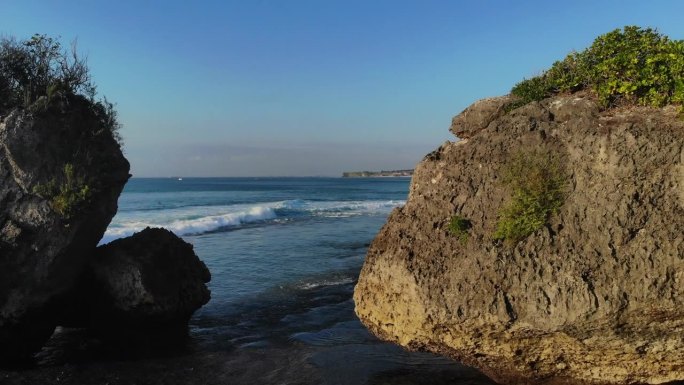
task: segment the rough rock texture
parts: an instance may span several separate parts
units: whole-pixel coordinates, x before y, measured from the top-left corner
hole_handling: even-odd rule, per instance
[[[450,130],[453,134],[462,139],[466,139],[474,135],[481,130],[485,129],[493,121],[505,113],[504,107],[510,102],[510,97],[506,96],[501,97],[487,98],[478,101],[453,118]]]
[[[55,326],[54,309],[60,306],[62,295],[68,291],[85,266],[85,261],[104,233],[117,208],[117,199],[128,177],[129,165],[121,153],[119,145],[91,108],[91,104],[83,98],[72,96],[59,96],[46,106],[45,98],[28,108],[11,112],[0,121],[0,359],[6,356],[20,356],[30,354],[48,338]],[[70,163],[76,175],[87,181],[91,192],[89,200],[80,207],[77,214],[68,218],[56,211],[50,197],[36,191],[50,183],[59,186],[67,179],[63,168]]]
[[[684,123],[673,108],[655,109],[636,107],[600,111],[590,97],[561,96],[502,113],[499,99],[476,103],[454,119],[453,132],[467,140],[448,142],[429,155],[416,168],[406,206],[395,210],[371,245],[354,294],[357,316],[378,336],[412,349],[424,349],[446,355],[479,368],[500,383],[597,384],[658,383],[684,379]],[[559,213],[551,217],[548,225],[512,247],[493,240],[498,210],[510,194],[497,179],[501,168],[513,153],[541,145],[559,152],[565,159],[569,177],[566,199]],[[453,215],[469,218],[472,224],[467,243],[462,243],[446,229]]]
[[[118,335],[132,331],[136,333],[163,332],[177,330],[182,332],[186,330],[188,321],[193,312],[209,301],[210,293],[205,284],[210,280],[209,270],[194,252],[191,244],[185,242],[168,230],[157,228],[148,228],[127,238],[119,239],[98,248],[96,254],[90,262],[87,275],[86,302],[82,308],[86,310],[86,326],[105,336]]]

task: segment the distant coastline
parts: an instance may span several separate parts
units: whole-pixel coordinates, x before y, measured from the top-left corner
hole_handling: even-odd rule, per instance
[[[348,178],[371,177],[410,177],[414,174],[412,169],[405,169],[407,170],[373,171],[353,171],[343,172],[342,177]]]

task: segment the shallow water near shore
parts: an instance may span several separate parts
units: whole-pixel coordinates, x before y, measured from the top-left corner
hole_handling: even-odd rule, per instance
[[[103,239],[104,243],[149,226],[165,226],[194,245],[195,251],[210,269],[212,298],[190,321],[188,345],[178,350],[123,352],[94,342],[78,330],[60,329],[37,357],[36,364],[22,370],[0,371],[0,383],[19,384],[45,383],[90,384],[447,384],[491,384],[489,380],[477,372],[449,360],[425,353],[412,353],[378,340],[365,329],[353,312],[352,292],[368,246],[392,209],[403,204],[407,196],[409,180],[404,178],[196,178],[136,179],[130,181],[119,200],[119,210]]]

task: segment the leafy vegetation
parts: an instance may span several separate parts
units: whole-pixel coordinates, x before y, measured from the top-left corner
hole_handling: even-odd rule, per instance
[[[0,75],[3,80],[3,96],[13,105],[22,105],[27,106],[34,102],[41,96],[52,96],[60,89],[74,94],[79,93],[94,97],[95,89],[90,80],[89,72],[85,60],[79,57],[74,47],[69,51],[62,50],[60,43],[53,38],[37,34],[27,40],[19,42],[13,39],[3,39],[0,43]]]
[[[466,243],[468,239],[469,235],[469,231],[472,226],[471,221],[458,215],[454,215],[451,219],[448,226],[450,233],[454,235],[458,238],[461,243]]]
[[[538,76],[521,82],[515,85],[511,91],[512,94],[519,98],[505,107],[507,112],[511,110],[522,106],[534,101],[539,101],[549,96],[554,92],[547,80],[544,76]]]
[[[80,177],[76,175],[72,164],[66,163],[63,169],[63,175],[61,184],[54,178],[45,184],[36,185],[33,190],[34,194],[50,200],[52,208],[63,217],[68,219],[84,204],[88,202],[92,193],[90,186]]]
[[[36,34],[27,40],[21,41],[11,38],[4,38],[0,40],[0,117],[15,108],[28,107],[32,105],[42,97],[44,97],[46,107],[53,98],[61,95],[80,96],[90,101],[91,108],[101,119],[105,128],[112,132],[117,139],[116,131],[120,126],[116,119],[116,114],[113,104],[104,99],[95,101],[96,87],[92,82],[86,60],[77,53],[75,43],[68,49],[63,49],[61,43],[57,39],[43,35]]]
[[[511,193],[511,198],[501,209],[499,213],[499,219],[494,237],[512,243],[518,242],[539,229],[546,223],[550,215],[557,212],[563,203],[566,178],[560,157],[552,151],[547,149],[536,149],[531,151],[517,153],[511,157],[510,162],[502,169],[502,180]]]
[[[672,40],[653,29],[634,26],[626,26],[598,37],[590,47],[581,52],[573,52],[563,60],[555,62],[549,70],[539,76],[524,80],[513,87],[510,93],[519,98],[509,109],[562,92],[574,92],[587,89],[595,92],[602,106],[606,108],[621,104],[637,104],[658,107],[670,104],[682,104],[684,100],[684,40]]]

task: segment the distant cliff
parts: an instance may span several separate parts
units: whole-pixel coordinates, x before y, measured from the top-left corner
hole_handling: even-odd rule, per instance
[[[406,169],[408,170],[374,171],[359,171],[343,172],[343,177],[352,177],[356,178],[361,177],[409,177],[413,175],[413,169]]]

